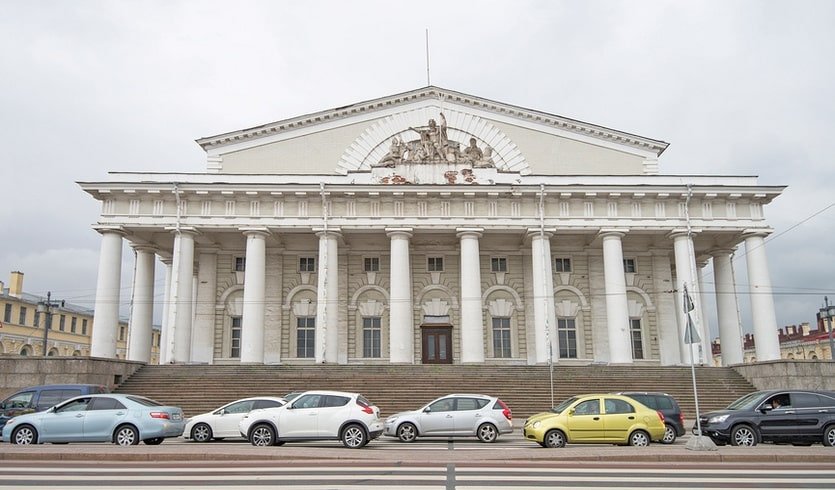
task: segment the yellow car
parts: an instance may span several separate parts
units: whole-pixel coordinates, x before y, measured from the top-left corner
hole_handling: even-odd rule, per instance
[[[662,440],[665,430],[664,417],[661,412],[651,409],[629,397],[610,394],[592,394],[570,397],[549,411],[534,415],[526,420],[523,430],[523,436],[528,440],[535,441],[544,447],[557,448],[564,447],[566,443],[599,443],[628,444],[634,446],[648,446],[652,440]]]

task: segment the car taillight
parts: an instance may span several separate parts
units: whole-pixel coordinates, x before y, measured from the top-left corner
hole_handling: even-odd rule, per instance
[[[683,427],[685,423],[683,414],[680,413],[679,416],[680,423],[682,426]]]
[[[657,413],[662,423],[665,422],[665,417],[663,413],[659,410]]]
[[[372,407],[358,400],[357,400],[356,404],[361,407],[362,411],[367,414],[372,415],[374,414],[374,411]]]
[[[150,415],[152,418],[163,419],[170,419],[170,414],[166,412],[151,412]]]
[[[502,401],[498,400],[499,405],[502,407],[502,413],[506,419],[511,420],[512,420],[512,412],[510,408]]]

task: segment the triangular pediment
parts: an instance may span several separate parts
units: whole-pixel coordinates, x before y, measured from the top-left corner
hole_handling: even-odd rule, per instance
[[[489,164],[502,171],[524,174],[592,173],[639,174],[657,173],[657,157],[667,148],[667,143],[555,115],[497,102],[433,86],[421,89],[275,122],[252,128],[203,138],[197,141],[208,154],[208,171],[226,173],[313,173],[338,174],[371,169],[389,154],[395,140],[412,146],[412,159],[417,158],[415,141],[422,137],[418,129],[444,116],[450,146],[450,160],[469,157],[464,153],[468,146],[474,146],[479,154],[490,153]]]

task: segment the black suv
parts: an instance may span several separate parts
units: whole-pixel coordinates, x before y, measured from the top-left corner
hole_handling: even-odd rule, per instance
[[[675,442],[676,438],[685,435],[684,418],[679,406],[675,399],[669,394],[658,392],[621,392],[617,394],[629,397],[652,409],[659,411],[664,414],[666,430],[663,437],[660,442],[664,444],[671,444]]]
[[[835,392],[807,390],[770,390],[751,393],[740,398],[723,410],[700,415],[700,422],[703,435],[708,436],[718,445],[729,443],[736,446],[753,446],[760,442],[788,442],[798,445],[808,445],[819,442],[826,446],[835,446]]]

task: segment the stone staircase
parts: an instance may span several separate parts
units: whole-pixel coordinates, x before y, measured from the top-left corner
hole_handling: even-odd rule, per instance
[[[383,417],[399,411],[414,409],[439,396],[451,393],[481,393],[499,396],[510,406],[518,423],[531,414],[548,409],[551,405],[550,375],[548,366],[420,365],[396,366],[322,365],[312,366],[264,365],[165,365],[143,367],[119,386],[116,392],[140,395],[183,408],[186,416],[207,412],[236,399],[259,395],[280,396],[288,392],[321,389],[355,392],[361,393],[380,408]],[[662,391],[673,395],[681,406],[689,425],[694,420],[695,410],[690,367],[626,366],[559,366],[553,367],[554,399],[556,403],[575,394],[622,391]],[[722,408],[735,399],[756,389],[731,368],[697,367],[696,372],[701,412]]]

